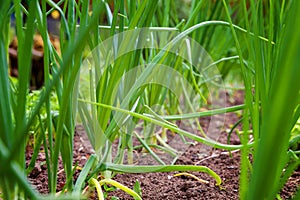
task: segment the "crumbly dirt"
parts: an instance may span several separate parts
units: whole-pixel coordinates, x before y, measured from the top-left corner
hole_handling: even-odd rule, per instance
[[[183,147],[184,152],[180,155],[175,164],[182,165],[198,165],[207,166],[218,174],[221,178],[223,182],[220,187],[215,185],[215,180],[207,174],[199,172],[189,172],[197,177],[208,181],[208,184],[201,183],[195,179],[187,176],[173,176],[179,172],[161,173],[127,174],[117,174],[113,179],[131,188],[138,179],[141,186],[142,192],[142,199],[147,200],[164,199],[168,200],[187,199],[193,199],[198,200],[203,199],[218,200],[222,199],[231,200],[239,199],[239,185],[240,163],[240,151],[228,152],[211,148],[199,143],[187,145],[183,145],[182,141],[171,133],[167,134],[171,138],[172,147],[178,149]],[[77,126],[74,139],[74,162],[79,166],[83,166],[89,157],[93,152],[88,142],[82,126]],[[45,155],[42,148],[35,166],[32,172],[28,176],[29,180],[40,193],[48,193],[47,182],[47,172],[45,160]],[[282,199],[288,199],[292,197],[300,183],[300,170],[297,170],[291,177],[281,193]],[[228,129],[239,120],[239,113],[227,113],[225,116],[225,125],[218,137],[218,142],[227,143]],[[157,164],[147,156],[140,149],[135,152],[135,163],[142,164],[148,164],[146,163]],[[120,199],[133,199],[132,197],[120,190],[115,190],[108,193],[108,199],[112,199],[112,197],[117,197]],[[236,105],[242,103],[243,96],[241,92],[236,92],[227,102],[228,105]],[[58,187],[57,192],[61,191],[64,185],[65,181],[64,173],[58,172]],[[230,144],[240,144],[239,137],[234,131],[230,139]],[[209,118],[203,118],[200,122],[206,132],[207,125],[210,120]],[[26,159],[28,165],[32,152],[32,147],[28,146]],[[91,199],[97,199],[96,191],[88,198]],[[75,181],[80,172],[76,171],[74,178]],[[58,168],[62,169],[61,162]],[[242,128],[238,125],[238,129]]]

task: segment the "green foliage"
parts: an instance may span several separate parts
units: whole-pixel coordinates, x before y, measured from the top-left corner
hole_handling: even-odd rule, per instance
[[[59,198],[80,199],[85,182],[95,186],[101,197],[116,186],[138,199],[142,196],[139,181],[135,183],[133,190],[112,180],[115,173],[134,173],[184,171],[199,171],[207,173],[215,178],[217,185],[221,185],[221,178],[208,168],[200,166],[180,166],[172,165],[178,155],[178,151],[167,144],[166,129],[186,138],[225,150],[241,149],[241,166],[240,199],[277,199],[281,188],[299,165],[299,119],[300,113],[299,98],[299,86],[300,70],[298,62],[300,50],[299,32],[300,0],[262,1],[249,0],[229,1],[185,0],[111,1],[93,0],[91,5],[86,1],[44,1],[32,0],[24,7],[21,0],[5,0],[0,5],[0,164],[0,181],[1,199],[48,199]],[[234,127],[242,123],[241,145],[222,144],[205,135],[198,120],[199,117],[209,116],[242,110],[243,114],[242,118]],[[73,160],[73,142],[77,111],[81,119],[96,154],[89,158],[74,185],[72,179],[74,171]],[[31,61],[31,51],[33,44],[33,37],[37,30],[41,34],[44,44],[44,68],[45,86],[39,91],[29,92]],[[220,89],[235,90],[231,83],[242,87],[245,93],[245,104],[226,108],[212,105],[209,111],[198,111],[202,106],[206,105],[208,97]],[[33,169],[41,145],[44,145],[48,177],[50,196],[42,196],[32,188],[25,175]],[[8,47],[10,39],[10,17],[13,12],[16,19],[16,33],[18,40],[18,50],[19,76],[16,81],[9,77]],[[60,13],[60,50],[56,50],[51,43],[47,25],[47,17],[54,8]],[[141,147],[150,154],[160,165],[144,166],[133,165],[133,150]],[[58,160],[61,156],[66,176],[68,194],[54,197],[57,187]],[[28,139],[34,136],[34,151],[29,166],[25,169],[25,149]],[[203,134],[201,136],[185,130],[175,124],[178,119],[187,123]],[[157,148],[169,154],[173,159],[171,164],[167,163],[156,154],[153,148]],[[119,145],[115,157],[112,153],[112,145],[115,141]],[[215,69],[219,69],[206,80],[205,73],[210,73]],[[133,139],[139,140],[141,145],[134,146]],[[163,129],[161,136],[155,131],[159,128]],[[249,155],[253,156],[253,165],[250,164]],[[126,152],[129,165],[125,165]],[[103,175],[103,179],[97,180],[99,174]],[[86,53],[87,49],[91,51],[91,56]],[[86,63],[90,58],[94,62]],[[88,71],[82,70],[88,65]]]
[[[137,179],[134,185],[134,188],[133,188],[136,193],[140,196],[142,197],[142,192],[140,184],[138,180]]]
[[[237,34],[233,28],[231,29],[234,36],[235,44],[240,60],[244,81],[246,96],[246,108],[243,115],[251,118],[244,117],[244,129],[246,133],[250,126],[248,121],[251,121],[255,143],[254,148],[254,159],[252,171],[248,168],[250,149],[246,146],[242,149],[240,198],[245,199],[274,199],[291,173],[299,163],[297,156],[293,156],[294,161],[290,161],[290,153],[287,153],[292,130],[299,116],[297,111],[299,95],[299,84],[296,83],[299,78],[300,73],[297,61],[299,54],[299,36],[298,38],[299,31],[292,25],[300,22],[296,22],[299,5],[299,1],[268,1],[268,3],[250,1],[250,7],[247,11],[246,0],[242,1],[244,16],[244,23],[248,30],[253,30],[254,34],[265,36],[270,40],[267,43],[248,37],[243,41],[239,39]],[[254,70],[253,74],[248,71],[243,63],[243,59],[247,59],[250,68]],[[249,140],[249,135],[243,133],[242,142],[245,146]],[[226,12],[231,24],[232,22],[226,2],[223,1]],[[242,46],[248,47],[244,51]],[[248,52],[248,57],[244,52]]]

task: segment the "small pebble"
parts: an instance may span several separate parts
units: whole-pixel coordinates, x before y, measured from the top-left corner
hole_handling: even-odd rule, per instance
[[[81,152],[85,149],[82,147],[81,147],[77,150],[80,152]]]

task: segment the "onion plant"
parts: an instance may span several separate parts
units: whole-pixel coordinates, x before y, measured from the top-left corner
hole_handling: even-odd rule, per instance
[[[222,182],[221,178],[208,167],[173,165],[180,152],[168,145],[167,130],[179,135],[186,147],[188,141],[195,141],[224,150],[241,149],[240,199],[279,199],[280,190],[299,164],[297,145],[299,141],[298,131],[300,111],[298,82],[300,75],[297,59],[299,55],[299,27],[293,25],[300,23],[300,2],[296,0],[266,1],[243,0],[237,1],[217,1],[193,0],[179,7],[179,1],[164,0],[139,1],[131,0],[115,0],[113,10],[105,0],[86,1],[82,0],[55,1],[49,0],[43,1],[31,0],[26,7],[18,0],[3,0],[0,5],[0,181],[0,199],[45,199],[61,198],[80,199],[86,184],[96,188],[100,199],[104,198],[102,185],[113,185],[125,191],[136,199],[142,199],[138,186],[133,190],[113,180],[115,173],[137,173],[183,171],[198,171],[207,173],[214,178],[218,187]],[[223,144],[216,141],[219,135],[212,123],[205,134],[198,120],[208,115],[214,120],[214,115],[243,110],[243,117],[236,123],[243,123],[240,145]],[[31,65],[31,52],[35,32],[41,34],[44,44],[44,69],[45,85],[38,94],[38,99],[28,103]],[[95,153],[89,157],[77,180],[73,181],[73,144],[75,124],[79,122],[83,124]],[[49,196],[41,196],[28,181],[26,176],[34,166],[39,150],[43,144],[45,153],[48,178]],[[245,104],[225,108],[225,98],[214,102],[213,95],[221,90],[231,90],[239,89],[223,83],[235,74],[240,76],[245,94]],[[18,41],[19,76],[15,84],[9,76],[8,48],[10,40],[10,17],[14,13],[16,20],[15,30]],[[47,25],[47,17],[54,9],[60,13],[60,50],[55,49],[51,43]],[[32,125],[37,122],[39,131],[35,136],[35,146],[29,166],[25,167],[25,149]],[[134,153],[135,148],[142,148],[156,161],[156,165],[134,165]],[[61,156],[66,177],[65,195],[56,195],[58,162]],[[54,92],[57,97],[58,110],[54,113],[51,96]],[[172,158],[166,161],[158,155],[154,149],[159,149]],[[179,120],[196,131],[190,131],[176,125]],[[210,107],[209,111],[199,111],[202,106]],[[140,145],[134,145],[134,141],[138,141]]]
[[[72,166],[74,122],[72,118],[71,107],[61,105],[71,105],[72,99],[68,92],[72,89],[76,74],[80,65],[81,49],[84,45],[84,39],[89,32],[90,27],[96,24],[103,7],[99,0],[99,9],[95,10],[89,22],[81,21],[86,24],[76,31],[76,24],[78,16],[75,17],[74,13],[75,5],[73,1],[69,1],[69,10],[68,23],[63,12],[55,3],[49,0],[47,3],[62,13],[62,30],[61,38],[62,42],[61,57],[51,44],[47,30],[46,18],[49,13],[46,10],[46,0],[41,4],[37,1],[29,1],[28,10],[21,4],[20,0],[17,0],[12,3],[8,0],[1,3],[1,77],[1,116],[1,163],[8,163],[5,165],[1,164],[1,190],[4,199],[20,198],[24,198],[38,199],[42,198],[32,187],[28,182],[25,175],[25,147],[29,129],[34,120],[38,117],[41,107],[45,104],[47,115],[47,123],[43,130],[43,142],[45,150],[48,174],[48,182],[50,193],[56,193],[58,158],[60,151],[62,156],[67,179],[72,179]],[[27,52],[31,52],[34,35],[37,29],[41,33],[45,46],[44,52],[45,68],[45,86],[42,91],[39,99],[33,109],[26,113],[26,97],[28,94],[30,75],[31,57]],[[8,74],[8,48],[9,40],[10,16],[14,11],[16,19],[16,30],[18,41],[18,53],[19,73],[16,97],[14,97]],[[54,139],[52,125],[52,114],[50,108],[50,91],[55,89],[59,98],[60,112],[65,114],[58,116]],[[88,2],[82,4],[82,8],[86,8],[81,17],[88,15]],[[69,184],[67,188],[72,191],[72,184]],[[50,66],[52,66],[52,74],[50,77]],[[26,14],[26,21],[23,20]],[[40,148],[35,148],[36,152]],[[61,145],[63,140],[64,145]]]
[[[249,35],[242,40],[231,25],[232,35],[234,36],[235,44],[240,60],[245,88],[245,95],[246,107],[244,111],[244,133],[242,137],[242,142],[245,146],[249,139],[249,135],[245,134],[250,126],[249,121],[251,122],[255,144],[252,153],[250,148],[243,146],[242,151],[240,193],[240,199],[275,199],[286,181],[299,164],[299,159],[292,150],[288,150],[291,137],[291,132],[299,117],[299,68],[297,62],[299,54],[299,29],[293,25],[298,23],[299,1],[252,1],[248,2],[249,8],[247,6],[247,1],[243,0],[241,12],[244,14],[244,26],[249,30],[253,30],[254,34],[265,36],[269,42],[267,43],[254,39],[252,39]],[[232,25],[232,21],[226,1],[223,1],[225,11],[227,12],[228,20]],[[254,73],[250,72],[243,63],[243,59],[247,59],[250,68],[254,70]],[[253,166],[249,168],[249,154],[253,154]],[[247,47],[244,52],[242,46]]]
[[[191,90],[187,94],[188,99],[193,92],[198,95],[198,107],[203,97],[202,92],[198,84],[209,84],[210,79],[215,81],[218,77],[215,70],[209,70],[212,66],[204,51],[186,37],[195,30],[212,25],[230,26],[228,22],[216,21],[200,23],[175,36],[169,42],[165,41],[173,30],[166,28],[161,37],[154,39],[162,31],[155,27],[138,29],[134,27],[148,27],[150,22],[141,15],[153,16],[153,7],[156,2],[148,2],[144,1],[138,6],[134,15],[129,14],[133,19],[129,17],[127,27],[123,23],[121,19],[118,29],[113,18],[111,30],[119,31],[120,33],[111,32],[112,37],[99,43],[99,34],[101,38],[101,29],[95,29],[92,38],[88,39],[92,52],[83,63],[82,70],[78,78],[78,90],[74,91],[79,94],[78,105],[78,111],[92,145],[96,152],[98,163],[91,176],[103,171],[104,180],[109,180],[112,176],[110,171],[133,173],[139,173],[155,171],[198,170],[207,172],[217,179],[217,183],[220,184],[220,180],[216,174],[209,169],[197,166],[169,166],[155,154],[149,146],[155,146],[149,138],[153,137],[154,126],[150,125],[150,129],[144,128],[143,135],[135,132],[135,127],[140,120],[144,120],[146,127],[149,123],[154,124],[178,133],[182,136],[219,148],[232,149],[242,148],[239,146],[221,144],[207,137],[200,137],[196,134],[185,131],[179,128],[174,124],[165,120],[152,110],[151,105],[157,105],[164,106],[165,101],[172,101],[174,97],[180,100],[182,90]],[[124,165],[124,155],[126,148],[129,165],[133,163],[132,157],[133,141],[135,137],[161,166],[142,166]],[[228,111],[242,109],[243,105],[238,107],[214,110],[206,113],[198,113],[188,114],[188,118],[193,118],[192,115],[197,116],[211,115]],[[204,74],[208,77],[201,75],[199,71],[195,71],[189,64],[194,64],[195,68],[200,59],[202,65],[208,72]],[[112,145],[118,139],[118,147],[117,155],[113,156]],[[197,60],[190,52],[195,52],[202,58]],[[173,151],[169,146],[161,147],[168,152]],[[124,5],[118,0],[117,9]],[[186,46],[182,53],[179,49],[182,45]],[[99,186],[93,178],[94,186]],[[194,77],[199,72],[198,78]],[[141,18],[141,21],[134,20]],[[175,57],[176,53],[180,55]]]

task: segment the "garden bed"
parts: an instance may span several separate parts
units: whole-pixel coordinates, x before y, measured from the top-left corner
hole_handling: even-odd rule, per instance
[[[0,76],[1,99],[0,110],[0,199],[80,199],[82,193],[88,199],[180,199],[240,199],[244,200],[269,199],[300,199],[300,157],[300,70],[299,66],[300,46],[300,27],[294,25],[300,23],[300,1],[251,1],[245,0],[199,1],[195,0],[111,1],[70,1],[62,6],[63,1],[2,1],[0,8],[0,55],[1,59]],[[50,31],[55,26],[58,34],[53,39]],[[212,100],[223,100],[227,97],[226,105]],[[55,23],[47,23],[52,14]]]
[[[208,184],[201,183],[195,179],[188,176],[173,176],[179,172],[157,173],[133,174],[117,174],[113,179],[132,189],[137,179],[141,185],[142,193],[142,199],[217,199],[239,199],[239,185],[240,163],[240,151],[236,151],[230,152],[213,149],[200,143],[194,143],[194,145],[189,145],[185,151],[177,160],[175,164],[182,165],[200,165],[207,166],[218,174],[221,178],[223,182],[221,186],[215,186],[215,180],[211,177],[204,173],[196,172],[190,172],[199,178],[209,181]],[[76,163],[82,167],[93,152],[82,125],[77,125],[74,138],[74,164]],[[47,171],[43,149],[41,149],[36,165],[32,172],[28,176],[29,180],[40,193],[48,193],[47,179]],[[300,171],[296,170],[280,194],[282,199],[290,199],[295,192],[300,182]],[[225,119],[225,129],[222,131],[218,141],[222,143],[226,143],[228,130],[239,118],[239,114],[233,113],[227,113]],[[138,149],[135,153],[135,162],[138,164],[149,164],[154,162],[150,157]],[[116,190],[108,193],[108,200],[113,196],[123,199],[132,199],[132,197],[120,190]],[[234,98],[230,98],[226,105],[236,105],[242,103],[243,96],[241,92],[235,92]],[[60,161],[58,176],[58,187],[57,192],[61,191],[65,183],[65,178]],[[238,137],[235,132],[230,139],[230,144],[241,144]],[[173,134],[173,138],[170,139],[174,148],[180,148],[181,143],[177,141],[177,147],[176,144],[177,139]],[[32,152],[32,148],[28,145],[26,157],[28,165]],[[209,118],[201,120],[201,124],[206,131]],[[90,199],[97,199],[96,191],[90,195]],[[78,169],[73,177],[76,179],[80,171]],[[172,137],[172,133],[168,135]]]

